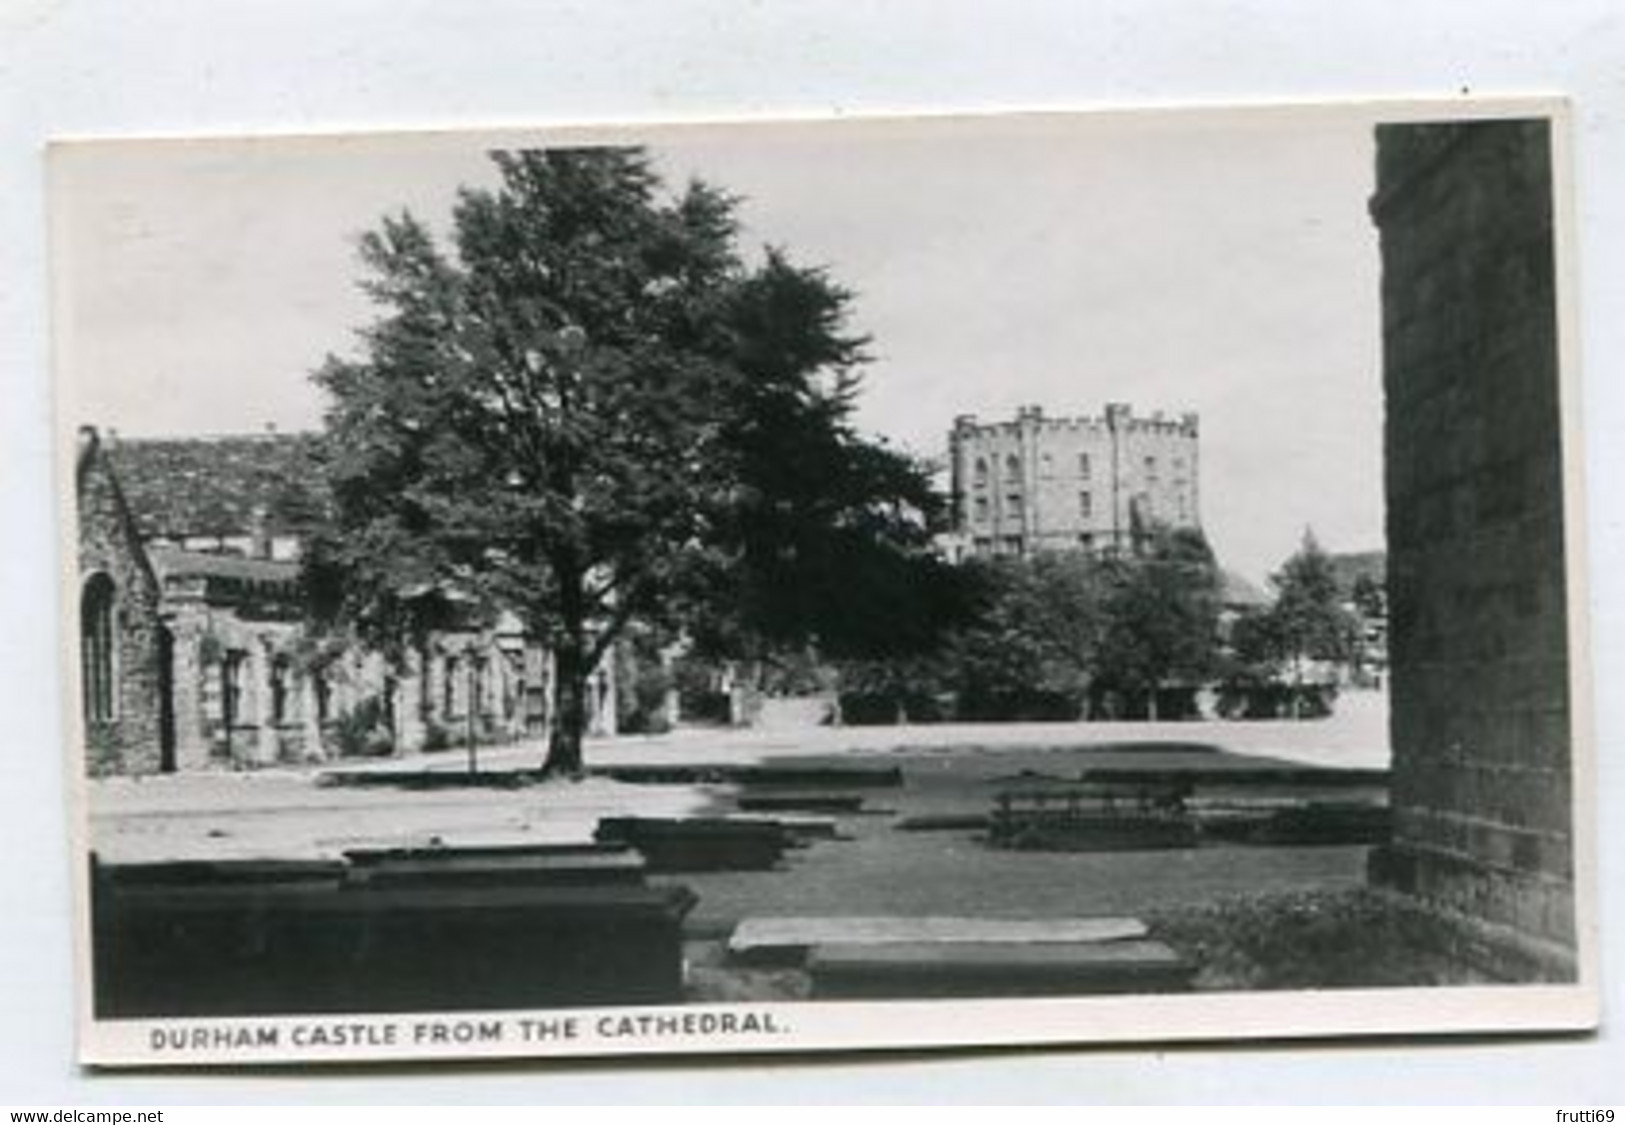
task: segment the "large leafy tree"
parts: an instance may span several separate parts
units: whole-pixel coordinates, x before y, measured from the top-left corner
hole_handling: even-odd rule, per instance
[[[702,650],[716,656],[758,658],[814,645],[822,656],[836,659],[919,655],[933,647],[942,630],[965,612],[965,583],[932,549],[933,534],[946,523],[946,503],[933,484],[929,466],[888,446],[861,438],[852,422],[866,342],[845,329],[850,296],[820,271],[795,268],[780,251],[770,250],[762,267],[740,282],[728,312],[741,382],[721,436],[738,475],[734,500],[708,542],[715,586],[702,591],[705,601],[694,631]]]
[[[844,332],[848,296],[819,272],[795,268],[778,252],[753,270],[736,253],[734,201],[702,183],[670,198],[640,150],[596,149],[496,152],[500,186],[461,193],[447,250],[409,213],[386,219],[360,243],[368,291],[380,309],[358,360],[330,358],[315,378],[327,390],[335,525],[315,555],[326,606],[385,645],[422,628],[450,602],[516,609],[555,652],[555,716],[546,763],[549,771],[580,772],[586,680],[631,620],[694,626],[724,603],[733,632],[783,637],[805,632],[827,597],[798,603],[784,593],[825,559],[913,557],[917,478],[907,462],[859,440],[848,425],[862,341]],[[782,480],[805,443],[825,477]]]
[[[1106,627],[1097,664],[1100,685],[1146,698],[1151,719],[1157,717],[1158,691],[1171,683],[1192,683],[1207,679],[1217,663],[1220,577],[1214,556],[1201,531],[1153,526],[1145,532],[1135,553],[1112,560]]]

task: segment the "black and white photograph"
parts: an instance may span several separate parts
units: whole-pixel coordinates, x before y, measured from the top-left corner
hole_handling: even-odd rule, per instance
[[[755,1052],[1589,1029],[1597,1023],[1591,735],[1573,328],[1567,107],[1560,100],[1461,100],[492,130],[64,141],[47,154],[65,635],[78,902],[80,1059],[108,1066]]]

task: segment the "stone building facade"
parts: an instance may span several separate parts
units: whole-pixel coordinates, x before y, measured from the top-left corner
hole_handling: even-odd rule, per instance
[[[174,768],[174,739],[165,702],[169,689],[164,677],[170,639],[159,616],[160,588],[119,483],[102,455],[98,434],[88,429],[80,434],[75,466],[78,507],[77,546],[81,708],[86,744],[86,764],[91,773],[142,773]]]
[[[353,754],[397,753],[542,735],[550,723],[552,656],[509,612],[488,621],[470,610],[393,661],[361,646],[314,634],[309,626],[299,560],[304,539],[326,504],[309,434],[150,441],[104,440],[88,429],[81,439],[78,473],[82,675],[89,765],[92,772],[141,773],[214,767],[259,767]],[[614,733],[614,669],[607,667],[589,685],[590,730]]]
[[[1516,963],[1514,973],[1561,978],[1574,973],[1576,940],[1565,527],[1549,125],[1537,120],[1382,126],[1377,133],[1377,189],[1370,206],[1381,239],[1391,691],[1393,846],[1373,856],[1373,878],[1413,894],[1462,924],[1465,950]]]
[[[985,423],[970,415],[958,417],[949,440],[953,500],[958,541],[972,555],[1024,555],[1048,549],[1127,550],[1135,533],[1159,524],[1175,528],[1200,528],[1198,415],[1136,417],[1128,404],[1109,404],[1101,417],[1048,418],[1038,406],[1021,407],[1013,421]]]

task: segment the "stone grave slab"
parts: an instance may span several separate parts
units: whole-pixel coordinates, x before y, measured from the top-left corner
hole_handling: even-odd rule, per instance
[[[1160,941],[1137,941],[1061,944],[991,943],[915,943],[874,946],[837,943],[817,946],[810,952],[807,963],[813,998],[878,999],[1058,996],[1180,991],[1189,989],[1196,967]]]
[[[785,765],[661,764],[594,767],[591,773],[618,781],[643,784],[732,784],[756,787],[789,787],[803,789],[897,788],[904,784],[901,767],[828,764],[818,765]]]
[[[346,864],[339,860],[218,859],[214,860],[169,860],[149,862],[103,862],[92,856],[92,877],[113,888],[182,888],[198,886],[251,885],[337,888],[346,875]]]
[[[789,837],[789,846],[804,846],[811,841],[821,839],[841,839],[839,822],[832,816],[808,814],[785,813],[773,816],[745,814],[726,817],[731,821],[755,824],[776,824]]]
[[[813,947],[875,948],[891,945],[949,945],[1000,944],[1009,946],[1111,942],[1144,938],[1148,931],[1142,920],[1126,917],[1085,917],[1042,919],[1012,919],[941,916],[906,917],[902,916],[766,916],[745,918],[734,929],[727,946],[730,956],[739,961],[758,964],[793,964],[802,962]]]
[[[383,859],[352,865],[346,877],[350,886],[495,886],[638,885],[644,881],[645,861],[632,850],[617,850],[600,853],[550,854],[522,850],[514,854],[502,854],[494,849],[483,849],[473,855],[456,848],[430,850],[414,856]]]
[[[682,920],[696,899],[683,887],[422,887],[333,890],[248,884],[102,891],[93,902],[95,937],[94,1001],[103,1018],[393,1012],[672,1003],[682,1000]]]
[[[899,819],[894,826],[898,831],[921,832],[952,831],[985,831],[989,826],[991,818],[987,813],[940,813],[908,816]]]
[[[732,870],[766,870],[775,867],[794,841],[790,832],[777,820],[747,820],[720,818],[669,818],[610,817],[600,820],[594,836],[601,841],[626,843],[637,849],[647,862],[649,872],[665,873]]]
[[[753,791],[739,794],[735,801],[739,808],[746,811],[777,812],[852,813],[863,811],[865,798],[862,794],[815,792],[784,792],[780,791],[758,792]]]

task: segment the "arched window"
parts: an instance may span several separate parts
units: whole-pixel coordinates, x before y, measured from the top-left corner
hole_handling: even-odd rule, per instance
[[[104,573],[96,573],[85,583],[81,604],[81,627],[83,702],[86,721],[92,723],[106,723],[115,720],[117,700],[113,620],[115,592],[114,582]]]
[[[1020,459],[1015,453],[1007,456],[1005,464],[1005,472],[1007,481],[1019,481],[1022,472]]]
[[[978,457],[974,465],[974,485],[979,488],[987,486],[989,468],[987,459]]]

